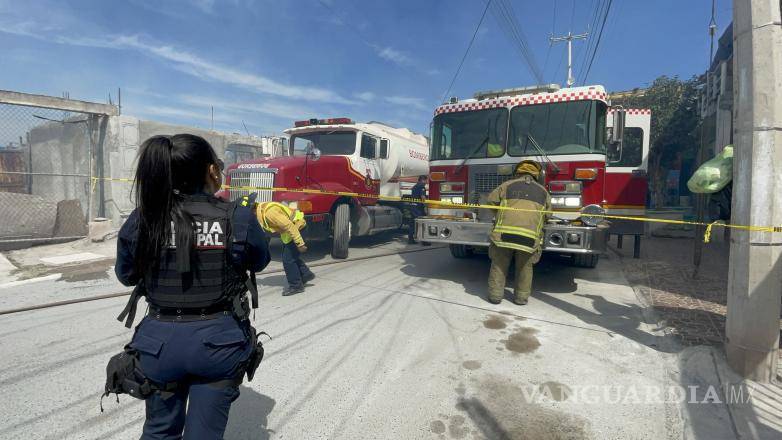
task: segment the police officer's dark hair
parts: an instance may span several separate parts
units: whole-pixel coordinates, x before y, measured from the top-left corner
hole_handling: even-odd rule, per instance
[[[418,178],[418,180],[419,182],[424,181],[428,179],[428,176],[426,175],[420,175]]]
[[[169,243],[171,235],[171,225],[173,221],[176,234],[176,247],[184,249],[192,248],[194,241],[193,217],[182,209],[183,195],[194,194],[204,189],[209,165],[220,163],[211,145],[204,138],[190,134],[178,134],[173,136],[154,136],[148,139],[141,145],[134,185],[134,191],[139,217],[138,238],[134,264],[139,274],[147,274],[149,270],[156,267],[162,252]]]

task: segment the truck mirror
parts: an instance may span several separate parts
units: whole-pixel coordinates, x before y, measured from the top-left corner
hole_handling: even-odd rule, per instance
[[[616,108],[613,113],[613,126],[612,126],[610,142],[613,143],[621,143],[623,138],[626,116],[626,111],[621,108]]]
[[[316,147],[311,147],[307,152],[307,156],[309,156],[312,161],[317,161],[320,159],[321,155],[321,151]]]
[[[622,154],[623,140],[625,125],[626,111],[621,107],[615,107],[613,113],[613,125],[609,133],[607,157],[609,163],[616,163],[621,161]]]

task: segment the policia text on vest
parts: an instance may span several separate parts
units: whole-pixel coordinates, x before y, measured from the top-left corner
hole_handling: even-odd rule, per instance
[[[542,233],[546,218],[544,211],[550,211],[550,196],[546,189],[536,181],[541,171],[540,165],[533,161],[523,161],[517,165],[514,179],[507,181],[495,189],[489,196],[489,203],[505,207],[516,208],[520,210],[495,210],[495,224],[490,237],[489,255],[492,262],[488,282],[490,303],[499,304],[503,299],[508,269],[512,260],[515,261],[514,304],[525,305],[531,293],[533,273],[533,265],[539,261],[542,250]]]

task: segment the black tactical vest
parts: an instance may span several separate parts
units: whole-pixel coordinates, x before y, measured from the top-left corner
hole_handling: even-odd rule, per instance
[[[183,207],[193,218],[195,223],[194,250],[176,249],[173,230],[169,247],[163,251],[157,270],[150,271],[145,280],[146,295],[149,303],[155,308],[170,309],[212,309],[224,306],[228,309],[232,298],[247,291],[244,277],[232,266],[230,253],[231,233],[231,220],[235,207],[234,203],[225,202],[208,195],[186,196]]]

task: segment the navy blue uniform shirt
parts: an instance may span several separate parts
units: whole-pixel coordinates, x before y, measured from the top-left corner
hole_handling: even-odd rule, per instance
[[[134,209],[119,231],[117,243],[117,258],[115,266],[115,272],[119,281],[126,286],[134,286],[140,281],[141,275],[136,272],[134,265],[134,258],[136,247],[139,217],[137,209]],[[268,265],[270,258],[266,235],[258,222],[257,217],[253,215],[247,234],[248,248],[246,261],[248,270],[259,272]]]
[[[426,199],[426,184],[424,183],[419,182],[415,184],[411,191],[411,194],[412,198],[417,199]]]

